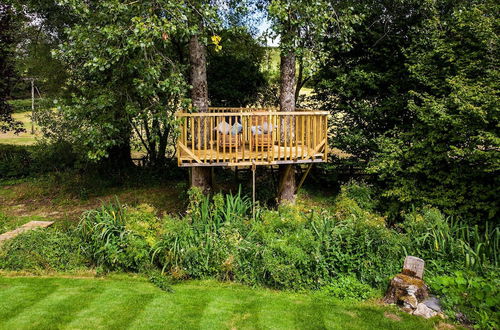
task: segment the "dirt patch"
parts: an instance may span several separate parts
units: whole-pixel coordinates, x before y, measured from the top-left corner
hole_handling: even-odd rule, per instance
[[[359,317],[358,316],[358,314],[354,312],[350,311],[345,311],[344,314],[345,314],[353,318]]]
[[[435,324],[435,329],[440,330],[451,329],[455,329],[457,328],[453,325],[448,323],[443,322],[439,322],[436,326]]]
[[[393,313],[387,312],[385,312],[384,315],[385,317],[395,321],[400,321],[403,319],[397,315]]]
[[[238,329],[237,324],[247,319],[252,315],[248,312],[243,314],[238,314],[233,317],[228,323],[228,328],[231,328],[229,329],[234,330]]]

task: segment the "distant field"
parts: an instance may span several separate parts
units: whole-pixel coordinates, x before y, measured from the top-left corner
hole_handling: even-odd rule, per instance
[[[32,145],[36,142],[35,138],[39,135],[39,129],[35,124],[35,134],[31,134],[31,112],[27,112],[17,113],[12,114],[14,119],[22,122],[26,131],[26,132],[18,134],[14,134],[13,132],[4,133],[0,133],[0,144],[28,145]]]

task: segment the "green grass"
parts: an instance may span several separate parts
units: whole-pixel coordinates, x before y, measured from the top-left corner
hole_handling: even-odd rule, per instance
[[[174,293],[167,293],[158,289],[144,279],[127,276],[116,276],[103,279],[79,278],[0,277],[0,329],[68,329],[91,328],[121,329],[126,327],[134,329],[166,328],[173,329],[325,329],[432,329],[438,320],[426,320],[408,315],[391,308],[378,306],[373,303],[341,302],[311,294],[301,294],[249,288],[239,285],[208,281],[186,282],[174,286]]]

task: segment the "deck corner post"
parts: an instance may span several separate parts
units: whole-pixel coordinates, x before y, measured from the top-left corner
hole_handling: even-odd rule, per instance
[[[256,172],[256,165],[254,160],[252,163],[251,169],[252,171],[252,217],[255,222],[255,205],[256,201],[255,200],[256,182],[255,176]]]

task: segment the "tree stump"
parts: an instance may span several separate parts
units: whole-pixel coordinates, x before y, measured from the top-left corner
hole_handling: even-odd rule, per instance
[[[409,276],[404,274],[397,274],[391,281],[389,285],[388,289],[384,298],[384,302],[391,304],[398,304],[402,305],[407,304],[414,305],[414,300],[410,298],[405,300],[405,297],[412,297],[416,298],[417,303],[422,301],[426,299],[429,295],[429,291],[424,281],[418,278]]]
[[[425,283],[422,279],[424,270],[424,261],[418,257],[408,256],[405,260],[402,272],[394,277],[391,281],[384,297],[384,302],[391,304],[398,304],[406,311],[411,313],[418,308],[416,307],[429,296],[429,290]]]

